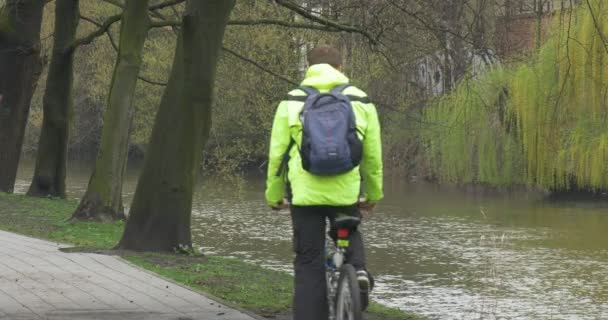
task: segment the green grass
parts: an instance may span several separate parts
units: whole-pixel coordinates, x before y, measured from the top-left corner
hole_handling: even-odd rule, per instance
[[[106,249],[114,246],[120,238],[125,223],[121,222],[103,224],[90,222],[72,223],[67,221],[76,208],[78,203],[71,201],[34,198],[0,193],[0,228],[34,237],[52,240],[59,242],[72,244],[76,246],[102,248]]]
[[[151,253],[138,256],[128,256],[124,257],[131,262],[168,278],[231,302],[262,315],[271,315],[284,312],[290,308],[292,287],[292,278],[289,274],[273,271],[232,258],[210,257],[198,258],[194,257],[175,263],[175,259],[166,255],[152,254]]]
[[[191,256],[172,254],[117,252],[125,259],[134,264],[185,285],[217,297],[233,305],[246,309],[263,316],[272,316],[279,320],[290,319],[290,310],[293,287],[293,277],[286,273],[274,271],[233,258],[209,257],[198,255]],[[75,245],[82,250],[94,251],[111,249],[119,240],[124,226],[124,222],[110,223],[87,223],[83,222],[73,223],[67,221],[78,204],[72,201],[33,198],[0,193],[0,229],[11,231],[34,237]],[[369,308],[367,319],[374,320],[414,320],[423,318],[374,303]]]

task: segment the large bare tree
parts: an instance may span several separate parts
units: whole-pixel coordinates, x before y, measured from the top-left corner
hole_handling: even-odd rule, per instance
[[[150,20],[148,14],[148,0],[134,0],[126,2],[122,18],[118,53],[106,109],[100,147],[94,171],[89,182],[87,190],[71,220],[116,220],[125,218],[122,200],[122,184],[127,160],[129,140],[129,133],[133,116],[133,99],[142,61],[142,53],[149,27]]]
[[[180,247],[192,247],[190,225],[193,190],[199,170],[199,165],[202,156],[201,151],[208,137],[211,125],[211,114],[216,68],[229,15],[235,4],[235,0],[188,0],[183,18],[171,75],[163,96],[156,119],[144,167],[139,180],[124,233],[118,247],[124,249],[158,251],[172,251]]]
[[[74,49],[71,44],[74,42],[79,21],[79,0],[57,0],[55,10],[55,27],[53,49],[43,102],[43,124],[40,137],[35,171],[28,195],[44,197],[48,196],[66,198],[66,186],[65,182],[66,174],[69,130],[73,111],[73,99],[72,95],[73,79]]]
[[[9,192],[13,191],[30,104],[42,67],[40,56],[40,33],[44,7],[46,0],[8,0],[0,10],[0,94],[2,98],[0,104],[0,191]]]

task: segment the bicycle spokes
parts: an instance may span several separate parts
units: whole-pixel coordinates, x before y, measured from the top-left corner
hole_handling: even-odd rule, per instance
[[[362,320],[362,312],[359,287],[357,282],[355,269],[352,265],[346,264],[339,270],[340,278],[338,282],[338,287],[336,303],[336,320]]]
[[[348,320],[352,319],[352,309],[351,294],[350,289],[346,283],[342,283],[341,293],[339,297],[337,312],[338,316],[338,319],[343,320],[343,319]]]

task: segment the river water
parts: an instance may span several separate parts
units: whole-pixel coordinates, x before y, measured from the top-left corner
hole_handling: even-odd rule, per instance
[[[364,223],[363,230],[365,236],[370,270],[376,275],[377,283],[374,298],[381,303],[428,316],[433,319],[608,319],[608,202],[551,202],[536,194],[475,196],[456,190],[395,179],[386,181],[386,197],[373,217]],[[275,213],[267,208],[263,199],[263,180],[259,177],[229,180],[203,179],[196,191],[193,213],[193,236],[196,244],[201,245],[206,253],[238,257],[273,269],[290,271],[292,258],[290,217],[285,213]],[[87,168],[73,167],[68,175],[69,198],[78,198],[84,193],[90,172]],[[32,165],[21,165],[16,192],[25,192],[32,175]],[[124,192],[127,206],[132,196],[137,177],[135,172],[130,172],[126,178]]]

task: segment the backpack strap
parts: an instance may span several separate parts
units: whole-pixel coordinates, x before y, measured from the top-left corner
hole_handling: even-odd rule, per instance
[[[338,85],[331,89],[330,93],[343,95],[343,92],[345,90],[349,87],[352,86],[348,83],[344,84]],[[354,117],[354,113],[353,112],[353,117],[351,120],[351,128],[357,130],[359,133],[360,131],[356,126],[356,121]],[[351,103],[352,101],[351,96],[347,95],[344,95]]]
[[[299,96],[292,95],[288,95],[286,99],[284,101],[302,102],[305,102],[308,97],[307,95]]]
[[[351,86],[349,83],[344,84],[338,85],[332,88],[330,92],[333,94],[342,94],[344,90]]]
[[[288,146],[281,160],[281,163],[277,172],[276,176],[279,177],[283,175],[283,173],[287,171],[288,167],[288,163],[290,159],[290,151],[295,144],[295,141],[292,137]]]
[[[366,96],[344,95],[352,102],[359,102],[361,103],[368,104],[372,103],[371,99],[367,96]],[[334,87],[331,91],[331,93],[336,94],[342,94],[344,90],[345,90],[352,85],[349,84],[344,84]]]
[[[346,95],[347,99],[348,97],[351,102],[359,102],[364,104],[368,104],[372,103],[371,99],[367,96],[360,97],[358,96],[350,95]]]
[[[286,99],[286,101],[304,102],[311,96],[320,94],[319,93],[319,92],[316,88],[310,87],[303,87],[305,86],[301,87],[295,88],[302,91],[307,95],[300,96],[299,94],[298,96],[289,94]]]
[[[302,86],[303,87],[299,87],[298,89],[306,93],[307,97],[314,96],[319,94],[319,91],[315,88],[314,87]]]

